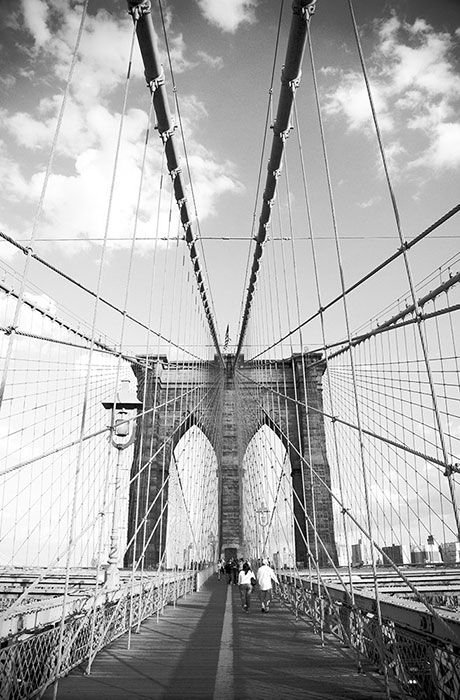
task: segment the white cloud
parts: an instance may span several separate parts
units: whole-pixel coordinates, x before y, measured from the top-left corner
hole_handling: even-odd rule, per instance
[[[189,60],[185,57],[186,49],[186,45],[184,41],[182,33],[181,33],[169,40],[170,55],[174,73],[181,73],[196,66],[196,63]],[[166,56],[164,61],[166,64]]]
[[[36,308],[51,314],[55,314],[57,310],[57,306],[56,301],[49,296],[45,294],[37,294],[30,292],[24,292],[24,298],[29,302]]]
[[[100,101],[125,80],[128,64],[128,59],[132,28],[132,24],[129,18],[118,18],[101,9],[95,16],[89,15],[85,23],[85,28],[82,38],[80,51],[82,59],[78,63],[73,82],[73,92],[75,99],[84,104]],[[69,8],[59,32],[51,43],[49,50],[56,60],[56,75],[63,80],[67,79],[68,72],[80,19],[80,13]]]
[[[121,91],[125,79],[132,26],[131,19],[98,11],[97,15],[88,15],[79,53],[79,58],[60,131],[52,172],[48,183],[38,235],[45,238],[102,238],[106,225],[109,193],[120,121]],[[0,110],[0,126],[5,140],[0,142],[0,175],[4,196],[0,206],[0,216],[6,224],[5,231],[29,231],[44,180],[45,167],[62,101],[62,81],[66,78],[81,15],[81,7],[66,0],[49,0],[54,13],[59,12],[62,20],[53,36],[46,38],[43,28],[50,25],[44,1],[32,6],[42,21],[42,32],[36,24],[34,35],[36,42],[41,41],[40,50],[51,71],[46,80],[56,83],[56,91],[41,99],[33,110],[14,111],[6,109]],[[121,239],[132,236],[138,195],[147,115],[142,109],[128,107],[125,118],[110,219],[109,238]],[[208,115],[204,104],[193,95],[181,97],[181,111],[200,218],[213,215],[216,198],[227,192],[238,192],[241,188],[230,164],[221,162],[215,155],[194,141],[194,135]],[[145,173],[137,233],[139,237],[155,235],[162,148],[156,131],[152,129]],[[178,217],[175,202],[173,206],[172,224],[168,224],[170,196],[163,192],[160,208],[159,236],[176,235]],[[181,34],[170,43],[176,70],[184,70],[192,64],[185,59],[186,46]],[[200,59],[216,66],[220,63],[203,52]],[[177,151],[181,151],[180,132],[176,132]],[[142,68],[138,66],[139,83],[144,82]],[[185,184],[187,180],[185,165],[182,161]],[[166,175],[163,183],[169,187],[169,179]],[[64,250],[71,253],[71,246],[66,244]],[[125,241],[118,241],[120,246],[130,245]],[[25,158],[17,158],[18,150]]]
[[[5,116],[3,122],[7,129],[16,139],[19,144],[27,148],[34,149],[42,146],[47,143],[50,130],[48,124],[37,119],[25,112],[17,112],[9,116]]]
[[[185,95],[180,97],[179,104],[181,115],[183,129],[187,140],[192,137],[197,124],[198,124],[208,117],[208,113],[206,109],[205,104],[194,95]]]
[[[358,203],[358,206],[363,209],[369,208],[373,206],[378,203],[381,199],[380,195],[369,199],[365,201]]]
[[[27,193],[28,184],[26,179],[23,175],[19,164],[9,157],[5,143],[0,140],[0,180],[2,184],[3,200],[7,199],[13,202],[21,202]]]
[[[318,71],[324,75],[336,76],[340,73],[340,69],[337,68],[332,66],[322,66]]]
[[[47,25],[47,21],[48,9],[46,3],[41,0],[22,0],[22,9],[25,25],[33,37],[37,46],[42,46],[50,39],[51,34]]]
[[[119,115],[112,115],[103,107],[91,109],[86,125],[95,140],[95,147],[86,147],[77,154],[74,163],[74,175],[55,173],[50,177],[44,205],[44,218],[41,225],[41,235],[53,237],[86,237],[103,238],[108,212],[108,198],[113,175],[115,149]],[[117,167],[109,231],[109,236],[123,238],[131,235],[140,177],[140,163],[142,155],[142,137],[146,124],[146,114],[139,110],[130,110],[125,117],[125,139]],[[158,184],[158,175],[153,173],[158,169],[160,158],[158,151],[153,150],[147,165],[148,190],[150,195],[153,184]],[[30,182],[31,197],[37,199],[41,190],[44,172],[34,174]],[[150,204],[155,199],[147,198],[147,209],[141,211],[147,226],[153,217]]]
[[[403,145],[400,140],[394,138],[385,145],[385,153],[387,164],[390,170],[397,174],[400,167],[400,163],[404,158],[407,162],[407,149]],[[379,158],[378,164],[383,173],[383,166]]]
[[[212,24],[218,27],[223,31],[234,33],[242,23],[252,24],[256,22],[255,11],[259,0],[233,0],[229,1],[215,0],[196,0],[204,17]]]
[[[223,61],[222,57],[218,56],[212,56],[204,51],[197,51],[197,55],[203,62],[209,66],[214,69],[220,70],[223,66]]]
[[[355,130],[361,129],[365,126],[370,127],[371,123],[371,112],[367,92],[361,74],[350,72],[342,75],[339,86],[332,92],[328,94],[325,108],[327,113],[331,115],[343,114],[346,118],[350,129]],[[379,116],[379,123],[382,129],[391,130],[394,125],[392,117],[388,110],[383,88],[378,84],[373,86],[372,92],[375,106]]]
[[[4,76],[0,76],[0,87],[7,90],[11,88],[15,85],[16,81],[16,78],[12,75],[6,75]]]
[[[452,123],[442,122],[435,125],[431,130],[431,144],[428,150],[419,158],[412,161],[411,167],[418,167],[420,166],[433,167],[437,170],[454,169],[460,166],[460,123]]]
[[[12,261],[18,253],[17,249],[9,243],[2,238],[0,241],[0,259],[2,260],[2,264],[8,261]],[[0,217],[0,231],[8,235],[13,238],[16,238],[17,236],[16,232],[11,230],[11,227],[5,224]],[[3,269],[0,268],[0,276],[4,275],[3,274]]]
[[[425,166],[437,169],[457,167],[460,163],[458,152],[458,123],[452,121],[460,106],[460,75],[451,55],[454,44],[454,37],[445,32],[437,32],[423,19],[416,19],[413,24],[402,22],[395,14],[378,26],[377,43],[368,65],[371,88],[380,128],[386,135],[386,152],[400,173],[404,165],[397,157],[404,154],[408,168]],[[325,110],[328,115],[344,117],[350,130],[362,130],[374,138],[369,104],[362,75],[354,71],[338,71],[325,68],[322,72],[337,84],[326,92]],[[420,154],[420,136],[424,145]]]
[[[217,196],[227,193],[237,193],[242,191],[242,185],[235,179],[231,163],[219,163],[214,160],[209,152],[204,149],[202,153],[196,153],[189,158],[190,166],[192,174],[194,190],[197,203],[197,208],[200,219],[205,218],[215,213],[215,202]]]
[[[425,105],[425,109],[422,111],[416,111],[420,104],[419,100],[414,101],[414,112],[407,122],[407,127],[411,129],[419,129],[427,131],[433,128],[436,129],[437,125],[447,121],[453,114],[453,106],[445,99],[443,99],[438,102],[434,102]]]

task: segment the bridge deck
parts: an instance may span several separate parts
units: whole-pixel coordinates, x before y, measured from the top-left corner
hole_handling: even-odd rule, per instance
[[[127,649],[126,637],[121,638],[100,653],[94,662],[90,676],[85,676],[82,669],[77,669],[59,682],[57,698],[61,699],[90,700],[108,700],[146,698],[212,698],[216,700],[290,698],[374,700],[384,700],[385,694],[381,677],[374,673],[366,675],[358,674],[355,662],[350,653],[336,644],[321,645],[320,638],[311,632],[303,622],[296,622],[293,616],[276,601],[268,615],[260,612],[257,594],[253,595],[251,610],[247,615],[240,609],[238,589],[212,577],[200,592],[179,601],[177,607],[168,607],[158,622],[152,619],[143,624],[140,634],[132,635],[131,650]],[[53,694],[50,687],[43,697],[50,700]]]

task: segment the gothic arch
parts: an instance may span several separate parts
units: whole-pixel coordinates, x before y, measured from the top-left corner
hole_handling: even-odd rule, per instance
[[[166,525],[166,564],[168,568],[180,567],[193,561],[213,560],[216,553],[218,524],[218,461],[214,447],[201,428],[195,422],[191,422],[174,447],[169,469],[168,510]],[[205,497],[198,500],[194,498],[196,491],[202,489]],[[200,460],[194,461],[197,450],[200,455]]]
[[[295,560],[295,545],[293,512],[294,500],[292,490],[291,465],[285,443],[267,421],[263,421],[248,443],[242,462],[242,489],[241,493],[242,509],[242,526],[243,548],[247,555],[258,558],[267,554],[279,566],[292,566]]]

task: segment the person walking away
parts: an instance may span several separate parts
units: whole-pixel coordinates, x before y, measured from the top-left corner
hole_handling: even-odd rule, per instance
[[[231,563],[232,582],[236,585],[238,581],[239,568],[237,559],[236,558],[232,558]]]
[[[259,593],[262,613],[268,613],[272,592],[272,583],[279,583],[278,579],[274,570],[270,567],[266,558],[262,559],[262,566],[260,566],[257,572],[257,580],[259,587]]]
[[[252,591],[252,581],[254,578],[254,574],[251,569],[249,564],[245,561],[242,569],[239,573],[238,580],[239,589],[241,600],[242,607],[245,612],[249,612],[250,603],[250,599]]]
[[[228,560],[225,562],[225,566],[224,568],[227,578],[227,584],[231,584],[232,580],[232,569],[231,562],[232,561]]]
[[[217,569],[218,576],[218,580],[220,580],[224,572],[225,574],[225,561],[222,556],[219,560]]]

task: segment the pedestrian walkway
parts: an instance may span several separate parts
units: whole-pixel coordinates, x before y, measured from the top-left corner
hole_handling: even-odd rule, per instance
[[[205,585],[201,591],[180,600],[176,607],[168,607],[157,623],[156,617],[143,624],[140,633],[132,635],[131,648],[127,649],[126,637],[121,638],[102,651],[94,661],[91,676],[85,676],[81,667],[59,682],[57,700],[182,699],[197,698],[219,700],[319,699],[324,700],[384,700],[385,694],[381,677],[376,674],[366,675],[358,674],[354,660],[348,651],[335,644],[322,647],[320,639],[302,622],[297,622],[290,612],[274,601],[269,614],[262,614],[255,594],[248,614],[241,610],[237,586],[230,585],[214,576]],[[50,687],[44,696],[45,700],[51,700],[53,693]]]

